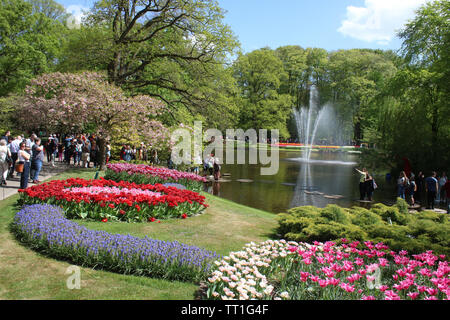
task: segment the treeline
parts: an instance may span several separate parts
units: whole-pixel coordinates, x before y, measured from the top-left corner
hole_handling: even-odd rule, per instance
[[[440,170],[450,166],[449,56],[450,39],[449,1],[434,1],[421,7],[414,18],[398,33],[404,44],[399,52],[363,49],[341,50],[329,52],[319,48],[304,48],[294,45],[275,49],[264,48],[244,54],[240,52],[239,43],[229,26],[223,23],[224,12],[215,0],[185,0],[145,1],[129,0],[97,1],[85,17],[79,28],[74,28],[63,7],[52,0],[0,0],[0,87],[1,129],[18,128],[16,98],[36,76],[46,73],[92,71],[103,72],[110,83],[122,88],[128,95],[148,95],[165,103],[165,111],[158,119],[168,127],[174,127],[181,123],[191,123],[194,119],[204,121],[204,127],[229,128],[279,129],[282,139],[297,138],[297,132],[291,110],[309,105],[311,85],[315,85],[320,94],[320,105],[331,105],[335,113],[334,124],[342,136],[356,144],[367,143],[376,148],[372,155],[375,162],[398,167],[407,157],[414,167],[424,169],[432,168]]]

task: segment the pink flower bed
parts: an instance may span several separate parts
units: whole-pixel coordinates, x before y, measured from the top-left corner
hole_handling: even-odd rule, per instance
[[[186,179],[195,181],[206,182],[205,178],[196,174],[188,172],[184,172],[160,167],[154,167],[149,165],[141,164],[115,163],[117,164],[108,164],[107,168],[115,172],[126,172],[131,175],[132,174],[139,174],[151,176],[158,177],[165,180],[172,180],[176,181]]]
[[[406,251],[394,252],[382,243],[373,244],[369,241],[363,243],[355,242],[349,243],[342,238],[340,246],[333,242],[317,243],[312,244],[269,240],[260,244],[249,243],[243,250],[231,253],[220,261],[215,262],[216,268],[208,279],[207,299],[263,299],[326,300],[448,300],[450,296],[450,268],[445,255],[435,255],[432,251],[410,256]]]

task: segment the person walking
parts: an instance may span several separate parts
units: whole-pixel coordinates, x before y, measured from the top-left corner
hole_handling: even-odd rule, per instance
[[[434,170],[431,175],[425,179],[425,184],[427,195],[427,209],[431,209],[434,210],[434,206],[437,190],[438,192],[438,181],[436,178],[436,173]]]
[[[41,140],[40,138],[36,138],[34,142],[34,144],[32,148],[32,154],[31,167],[33,170],[31,177],[33,181],[33,183],[40,183],[39,178],[40,171],[41,171],[44,159],[44,149],[42,145],[41,144]]]
[[[47,152],[47,160],[54,168],[55,164],[55,154],[57,147],[57,145],[54,137],[50,135],[46,150]]]
[[[28,181],[30,173],[30,168],[31,164],[30,162],[31,158],[31,154],[26,151],[26,144],[27,143],[24,142],[20,143],[20,148],[18,154],[18,162],[23,164],[23,171],[21,172],[20,185],[20,189],[26,189],[28,186]]]
[[[1,140],[0,141],[0,175],[1,173],[0,181],[0,185],[7,185],[6,180],[8,175],[9,169],[9,165],[10,165],[9,161],[11,161],[11,153],[7,146],[7,141],[3,139]]]
[[[12,162],[9,174],[10,178],[14,177],[15,168],[15,164],[18,158],[18,154],[20,147],[21,146],[19,146],[22,141],[22,140],[21,136],[17,136],[10,144],[10,150],[11,154]]]
[[[90,152],[89,147],[86,142],[82,147],[82,167],[85,168],[89,167],[89,162]]]

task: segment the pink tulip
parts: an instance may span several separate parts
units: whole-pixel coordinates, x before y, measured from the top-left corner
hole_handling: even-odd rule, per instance
[[[411,292],[407,294],[411,299],[415,300],[420,294],[419,292]]]

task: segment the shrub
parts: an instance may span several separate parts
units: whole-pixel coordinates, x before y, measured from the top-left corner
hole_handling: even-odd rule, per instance
[[[350,223],[351,220],[347,212],[342,208],[336,205],[328,205],[327,207],[321,210],[320,211],[320,215],[325,218],[326,218],[330,221],[332,221],[337,222],[342,224],[346,224]]]
[[[379,215],[368,210],[363,208],[353,208],[353,213],[351,216],[351,223],[352,223],[359,226],[363,228],[368,227],[374,225],[378,225],[383,224],[383,220],[382,219]]]
[[[409,210],[409,206],[407,202],[403,199],[401,198],[397,198],[396,205],[395,205],[398,209],[401,214],[408,214]]]
[[[342,238],[364,241],[380,241],[388,244],[397,250],[402,250],[402,245],[414,254],[427,250],[434,250],[438,253],[449,254],[450,240],[448,236],[450,225],[447,215],[430,212],[423,212],[416,214],[404,213],[403,202],[399,201],[395,206],[388,206],[381,204],[374,204],[370,210],[357,207],[345,209],[332,205],[322,209],[310,206],[294,208],[285,213],[279,214],[279,225],[277,230],[281,238],[288,240],[304,242],[321,241],[336,241]]]

